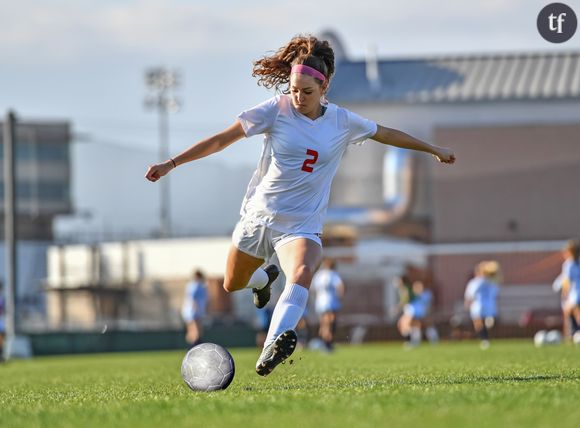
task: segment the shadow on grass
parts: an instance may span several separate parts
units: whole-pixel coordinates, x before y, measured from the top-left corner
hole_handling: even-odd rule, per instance
[[[242,388],[246,391],[266,392],[270,391],[317,390],[323,389],[328,390],[333,389],[337,390],[352,389],[366,389],[387,388],[391,386],[423,386],[481,384],[495,384],[540,383],[544,382],[559,381],[571,382],[580,381],[580,375],[568,376],[560,374],[551,374],[549,375],[509,376],[472,376],[452,378],[426,379],[412,379],[400,378],[389,380],[356,380],[329,382],[327,381],[317,381],[313,379],[309,382],[303,380],[296,384],[292,383],[261,385],[248,385]]]
[[[511,375],[507,376],[503,375],[492,376],[488,375],[484,376],[464,376],[455,378],[431,379],[400,380],[397,384],[424,385],[450,385],[473,384],[483,384],[526,383],[553,381],[576,381],[580,380],[580,376],[566,376],[562,374],[550,374],[548,375],[524,375],[518,376]]]

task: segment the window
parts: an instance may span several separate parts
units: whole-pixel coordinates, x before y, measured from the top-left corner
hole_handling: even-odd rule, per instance
[[[405,171],[409,165],[410,160],[410,156],[407,150],[394,147],[389,147],[384,157],[383,166],[383,198],[386,205],[393,206],[400,204],[405,196],[407,183]]]
[[[70,197],[70,190],[67,182],[52,182],[34,183],[30,181],[18,181],[16,187],[16,197],[18,201],[24,201],[38,198],[39,201],[53,202],[57,201],[68,202]],[[0,200],[3,201],[4,195],[4,183],[0,181]]]
[[[22,141],[17,143],[16,148],[16,161],[29,161],[36,160],[40,163],[44,161],[61,161],[68,162],[69,158],[68,145],[64,143],[41,143],[41,144],[29,141]],[[4,159],[4,145],[0,143],[0,159]]]

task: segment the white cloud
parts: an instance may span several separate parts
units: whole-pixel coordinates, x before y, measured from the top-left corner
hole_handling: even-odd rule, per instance
[[[16,1],[0,0],[0,62],[29,64],[64,64],[99,58],[123,57],[134,58],[144,54],[150,57],[172,60],[183,57],[194,58],[205,55],[218,56],[234,52],[254,52],[275,49],[293,35],[303,32],[315,32],[329,28],[335,29],[345,40],[347,47],[353,46],[353,52],[361,54],[368,43],[375,43],[389,51],[412,49],[423,41],[426,53],[436,41],[444,41],[452,51],[455,41],[460,44],[472,41],[479,46],[498,42],[492,37],[495,32],[511,35],[517,40],[523,28],[534,27],[534,17],[544,3],[538,0],[489,0],[475,4],[464,0],[446,0],[444,9],[439,0],[407,0],[403,3],[380,0],[362,0],[354,4],[346,0],[295,0],[291,2],[267,2],[263,0],[247,0],[243,2],[216,0],[211,2],[168,0],[98,1],[49,0],[45,1],[23,0]],[[440,46],[439,52],[445,51],[445,46]]]
[[[36,2],[29,0],[22,0],[18,2],[3,2],[0,6],[3,12],[0,16],[0,61],[32,63],[57,63],[78,61],[96,56],[136,55],[147,53],[153,56],[169,57],[198,54],[213,51],[222,53],[228,49],[227,37],[231,37],[232,23],[214,7],[205,6],[202,2],[157,1],[151,0],[135,2],[78,2],[58,1]]]

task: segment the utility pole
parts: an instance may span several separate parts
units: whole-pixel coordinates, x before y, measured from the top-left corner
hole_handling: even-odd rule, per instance
[[[158,113],[159,143],[159,162],[166,161],[169,157],[169,113],[178,111],[180,107],[179,100],[172,95],[171,91],[180,86],[180,78],[177,72],[168,70],[162,67],[148,69],[145,74],[146,85],[153,94],[148,95],[145,100],[145,107],[156,109]],[[167,237],[171,235],[171,218],[170,205],[171,201],[170,194],[169,176],[165,176],[160,182],[160,237]]]
[[[15,186],[15,153],[16,117],[14,112],[8,111],[5,118],[3,129],[4,169],[4,218],[5,270],[6,274],[4,291],[5,295],[6,337],[6,343],[4,347],[4,356],[6,360],[10,358],[12,353],[11,349],[14,343],[17,331],[17,318],[16,297],[17,289],[16,285],[17,281],[16,260],[16,209]]]

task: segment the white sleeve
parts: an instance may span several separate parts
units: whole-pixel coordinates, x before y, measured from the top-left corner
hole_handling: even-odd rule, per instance
[[[562,289],[564,279],[564,275],[562,273],[553,281],[552,288],[554,292],[560,292]]]
[[[259,134],[265,133],[269,131],[277,118],[279,111],[278,103],[279,101],[279,96],[276,96],[240,113],[237,117],[239,119],[245,133],[246,137],[250,137]]]
[[[375,122],[362,117],[357,114],[347,110],[348,116],[348,131],[349,129],[348,137],[348,144],[361,144],[365,142],[365,140],[375,135],[377,131],[377,125]]]
[[[474,281],[472,280],[468,282],[465,292],[464,298],[469,300],[473,300],[474,294],[474,286],[475,288]]]

